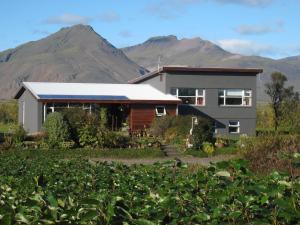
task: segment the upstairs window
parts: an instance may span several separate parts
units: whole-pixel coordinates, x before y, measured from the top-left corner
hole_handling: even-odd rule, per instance
[[[190,88],[172,88],[171,90],[171,94],[182,100],[182,104],[188,104],[200,106],[204,106],[205,104],[205,91],[204,89]]]
[[[164,106],[156,106],[155,110],[156,114],[156,116],[160,117],[161,116],[165,116],[166,114],[166,110]]]
[[[222,106],[251,106],[252,104],[252,92],[251,90],[235,89],[227,89],[225,90],[219,90],[219,105]]]

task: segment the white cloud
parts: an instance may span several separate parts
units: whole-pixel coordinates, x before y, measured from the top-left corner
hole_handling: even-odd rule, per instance
[[[222,40],[219,40],[215,42],[217,44],[224,49],[230,52],[238,54],[247,55],[256,55],[265,56],[269,55],[276,54],[276,50],[272,45],[259,43],[252,41],[248,40],[234,39],[226,39]]]
[[[124,38],[127,38],[132,37],[132,33],[128,30],[123,30],[119,32],[119,35]]]
[[[272,3],[273,2],[275,1],[273,0],[214,0],[216,1],[223,4],[238,4],[242,5],[258,7],[263,6],[265,6]]]
[[[91,20],[91,18],[89,17],[82,16],[73,14],[65,13],[60,15],[48,18],[45,22],[45,23],[50,24],[60,24],[67,25],[84,24],[88,24]]]
[[[237,33],[244,35],[258,35],[270,33],[283,31],[283,29],[284,25],[282,21],[279,21],[274,25],[258,24],[254,25],[244,24],[239,26],[234,29]]]
[[[101,14],[100,16],[100,20],[103,22],[115,22],[120,20],[120,18],[119,14],[116,13],[116,12],[110,11],[112,12],[106,12]]]
[[[175,18],[179,16],[188,8],[198,4],[210,2],[216,2],[220,4],[229,4],[242,5],[250,7],[261,7],[266,6],[272,3],[277,0],[159,0],[157,1],[152,1],[145,7],[145,11],[149,13],[162,19],[170,19]]]

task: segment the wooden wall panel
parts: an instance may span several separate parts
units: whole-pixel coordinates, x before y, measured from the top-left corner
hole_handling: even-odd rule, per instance
[[[155,111],[155,107],[158,106],[159,105],[150,104],[133,104],[132,106],[131,104],[130,115],[130,127],[132,131],[141,130],[145,128],[149,128],[153,120],[156,116]],[[161,106],[165,106],[167,114],[168,115],[174,116],[176,115],[176,111],[177,105],[175,104],[169,105],[165,105],[159,104],[160,107]]]

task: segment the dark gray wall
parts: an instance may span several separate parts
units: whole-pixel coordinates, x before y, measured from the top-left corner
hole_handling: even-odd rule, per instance
[[[25,117],[23,126],[26,131],[30,133],[34,133],[39,131],[41,130],[42,122],[42,116],[43,111],[42,107],[42,103],[38,102],[36,98],[27,90],[25,90],[25,91],[18,101],[19,103],[19,123],[22,124],[23,120],[23,109],[22,102],[25,102]]]
[[[206,90],[206,106],[195,106],[183,105],[179,106],[179,114],[189,114],[206,116],[217,122],[219,126],[218,131],[219,134],[228,135],[228,126],[229,120],[240,120],[240,134],[245,134],[254,135],[256,126],[256,74],[250,74],[249,75],[241,74],[192,74],[184,73],[186,74],[164,74],[163,80],[161,83],[159,76],[150,79],[142,82],[149,84],[165,93],[170,93],[171,88],[189,87],[190,88],[202,88]],[[236,89],[234,88],[245,89],[252,89],[252,107],[240,107],[218,106],[218,93],[219,89]]]
[[[172,87],[179,87],[202,88],[206,90],[206,102],[205,106],[179,106],[179,114],[188,114],[203,115],[213,119],[213,120],[218,121],[219,126],[218,131],[219,134],[228,134],[228,126],[229,120],[240,120],[240,133],[243,134],[243,133],[251,135],[255,134],[256,120],[256,75],[251,75],[237,74],[233,75],[221,74],[195,74],[191,75],[185,74],[166,74],[166,92],[169,93]],[[252,107],[221,106],[218,105],[218,91],[221,89],[236,89],[234,88],[247,89],[252,89]]]
[[[144,84],[149,84],[155,88],[161,91],[162,92],[166,93],[167,92],[166,87],[166,74],[164,73],[158,76],[156,76],[152,78],[142,82]],[[162,78],[160,77],[161,75],[162,77]]]

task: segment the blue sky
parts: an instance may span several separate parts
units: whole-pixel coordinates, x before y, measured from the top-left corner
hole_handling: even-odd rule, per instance
[[[80,23],[92,25],[95,31],[108,40],[117,47],[122,47],[136,44],[146,41],[149,37],[174,34],[179,38],[200,37],[218,44],[225,49],[232,52],[250,55],[257,55],[278,58],[296,55],[300,55],[300,0],[147,0],[72,0],[45,0],[41,1],[35,0],[11,0],[1,2],[0,13],[0,51],[17,46],[26,42],[39,39],[59,30],[60,28]]]

